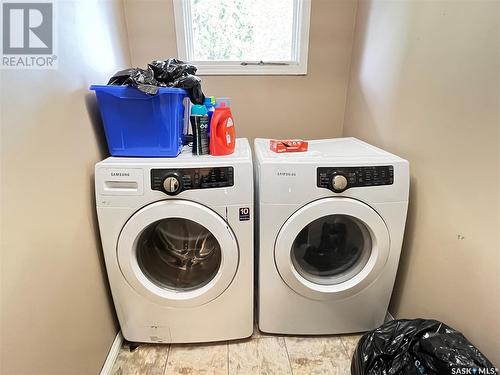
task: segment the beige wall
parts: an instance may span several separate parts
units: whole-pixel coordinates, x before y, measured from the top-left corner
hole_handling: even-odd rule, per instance
[[[308,76],[203,76],[203,90],[207,95],[228,96],[232,98],[232,110],[237,128],[237,137],[285,137],[320,138],[340,136],[343,121],[356,6],[356,0],[312,0]],[[174,18],[171,0],[149,0],[146,7],[143,0],[125,0],[126,15],[132,62],[134,66],[144,66],[153,59],[177,56]]]
[[[427,317],[439,319],[460,330],[499,367],[500,363],[500,290],[499,152],[500,36],[500,3],[483,1],[375,1],[359,2],[350,83],[343,135],[358,137],[409,159],[412,177],[410,204],[404,248],[390,311],[399,318]]]
[[[93,96],[87,89],[90,83],[105,83],[111,73],[130,64],[126,42],[122,3],[118,1],[95,2],[83,1],[59,1],[56,22],[59,31],[59,70],[21,70],[1,71],[1,336],[1,374],[95,374],[99,372],[118,329],[109,297],[96,222],[93,193],[93,164],[106,155],[99,122],[91,121],[96,118]]]

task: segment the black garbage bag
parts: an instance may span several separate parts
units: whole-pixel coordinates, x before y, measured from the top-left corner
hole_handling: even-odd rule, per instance
[[[166,60],[156,60],[151,62],[146,69],[136,68],[125,69],[114,74],[109,80],[108,85],[128,85],[133,86],[146,93],[154,96],[158,91],[158,87],[172,87],[183,88],[187,90],[191,101],[195,104],[203,104],[205,98],[201,88],[201,79],[195,75],[197,70],[196,66],[184,62],[174,58],[170,58]]]
[[[118,72],[114,74],[109,81],[107,85],[128,85],[133,86],[146,93],[151,95],[155,95],[158,91],[159,83],[154,77],[153,72],[151,69],[146,70],[138,68],[130,68]]]
[[[363,335],[359,341],[352,358],[351,375],[432,375],[471,374],[497,374],[497,370],[489,360],[459,332],[443,323],[435,320],[416,319],[412,320],[401,319],[388,322],[376,329]]]
[[[170,58],[166,60],[156,60],[147,65],[153,70],[155,78],[159,81],[163,83],[168,84],[175,81],[182,77],[196,74],[197,69],[194,65],[188,64],[180,60],[174,58]]]

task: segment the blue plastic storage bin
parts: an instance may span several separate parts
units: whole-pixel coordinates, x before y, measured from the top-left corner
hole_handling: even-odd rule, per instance
[[[183,101],[187,94],[185,90],[177,88],[160,88],[157,94],[153,96],[144,93],[134,87],[126,86],[102,85],[93,85],[89,88],[95,91],[103,122],[109,151],[112,156],[140,157],[175,157],[180,153],[184,140],[184,117],[185,111]]]

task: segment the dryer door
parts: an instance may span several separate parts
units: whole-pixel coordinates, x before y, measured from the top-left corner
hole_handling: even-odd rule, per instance
[[[321,300],[346,298],[359,292],[372,283],[380,274],[388,259],[390,242],[388,230],[383,220],[371,207],[357,200],[346,198],[326,198],[312,202],[295,212],[285,223],[278,234],[275,244],[275,260],[278,271],[285,283],[296,292],[308,298]]]
[[[193,202],[182,200],[170,200],[153,203],[139,210],[127,221],[121,232],[117,247],[117,255],[120,269],[129,284],[138,293],[157,303],[174,307],[187,307],[201,305],[218,297],[231,283],[235,275],[239,260],[239,252],[236,239],[227,222],[215,212],[204,206]]]

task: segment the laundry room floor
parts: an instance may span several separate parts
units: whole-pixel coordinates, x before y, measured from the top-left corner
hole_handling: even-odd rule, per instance
[[[281,374],[308,375],[312,374],[349,375],[352,354],[361,335],[331,336],[279,336],[264,334],[255,327],[254,334],[250,338],[242,340],[205,344],[140,345],[135,351],[130,351],[127,343],[123,345],[113,368],[112,375],[167,375],[180,374],[184,375],[199,374]]]

